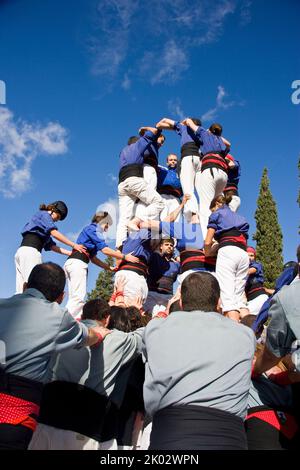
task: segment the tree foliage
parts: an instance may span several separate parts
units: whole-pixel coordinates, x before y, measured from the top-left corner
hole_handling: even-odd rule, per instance
[[[283,242],[282,231],[278,219],[276,204],[270,190],[270,183],[267,169],[264,168],[260,185],[259,196],[257,202],[257,208],[255,213],[256,227],[256,231],[252,238],[257,242],[256,252],[257,250],[257,260],[261,262],[264,268],[265,282],[266,287],[272,288],[276,279],[283,269],[283,259],[282,255],[283,247]]]
[[[113,293],[114,282],[113,280],[114,274],[113,272],[101,269],[96,282],[95,288],[88,294],[87,299],[90,300],[94,299],[101,298],[108,301]],[[114,259],[111,257],[106,257],[105,262],[111,266],[115,265],[114,264]]]

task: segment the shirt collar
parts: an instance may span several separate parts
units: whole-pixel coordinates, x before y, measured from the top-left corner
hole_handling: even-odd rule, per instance
[[[34,288],[29,288],[24,291],[24,294],[37,298],[45,300],[47,300],[43,293],[38,290]]]

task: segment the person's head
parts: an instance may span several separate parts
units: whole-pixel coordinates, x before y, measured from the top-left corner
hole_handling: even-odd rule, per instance
[[[63,269],[58,265],[51,262],[39,264],[32,269],[28,279],[28,282],[24,284],[24,290],[29,288],[33,288],[37,290],[43,294],[48,301],[53,302],[61,303],[63,299],[64,295],[64,291],[66,280],[65,274]]]
[[[81,318],[83,320],[94,320],[101,323],[106,328],[109,322],[110,308],[106,300],[99,298],[98,299],[89,300],[83,307]]]
[[[125,332],[130,332],[131,330],[131,326],[128,314],[126,308],[116,306],[112,306],[111,308],[110,306],[110,317],[109,322],[107,327],[110,329],[116,329]]]
[[[134,144],[135,143],[139,140],[140,137],[138,136],[132,136],[130,137],[129,138],[127,144],[130,145]]]
[[[169,168],[175,168],[177,167],[178,159],[176,155],[174,154],[169,154],[167,157],[167,164]]]
[[[256,319],[256,315],[250,314],[246,315],[240,320],[240,323],[251,328],[253,324]]]
[[[160,148],[164,143],[165,141],[165,136],[162,134],[158,137],[157,142]]]
[[[196,272],[187,276],[182,283],[181,288],[181,309],[184,311],[191,311],[198,310],[206,312],[215,312],[220,311],[220,288],[217,279],[211,274],[207,272]]]
[[[209,131],[213,134],[217,136],[221,136],[222,134],[222,132],[223,128],[222,128],[221,124],[217,123],[213,123],[209,128]]]
[[[159,247],[160,254],[163,256],[171,257],[173,256],[174,248],[174,239],[170,238],[166,239],[162,239],[160,242]]]
[[[297,260],[300,265],[300,244],[297,248]]]
[[[49,212],[51,216],[54,221],[64,220],[67,217],[68,213],[68,209],[66,204],[62,201],[56,201],[47,205],[42,203],[39,207],[40,210],[47,211]]]
[[[103,231],[107,231],[112,224],[113,222],[111,217],[108,212],[104,211],[100,211],[93,215],[92,222],[93,223],[99,224]]]
[[[200,126],[202,125],[201,120],[199,118],[191,117],[190,119],[192,120],[195,125]]]
[[[254,247],[248,246],[247,249],[247,251],[250,263],[251,261],[255,261],[256,257],[256,251]]]
[[[134,306],[131,306],[126,308],[131,327],[130,331],[135,331],[135,330],[144,326],[148,323],[148,318],[146,317],[142,317],[140,312],[138,308]]]
[[[169,309],[169,315],[173,312],[180,311],[182,310],[179,298],[178,300],[177,300],[171,304],[170,308]]]
[[[210,208],[211,212],[215,212],[217,210],[221,208],[225,205],[229,205],[232,199],[232,195],[230,194],[225,193],[225,195],[220,195],[216,197],[211,201]]]

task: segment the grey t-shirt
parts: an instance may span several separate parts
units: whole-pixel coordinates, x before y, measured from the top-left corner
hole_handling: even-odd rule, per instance
[[[194,311],[192,312],[175,312],[165,319],[154,319],[146,327],[143,344],[143,354],[146,361],[146,372],[144,388],[144,398],[146,410],[150,415],[154,415],[157,411],[171,405],[196,405],[223,410],[244,418],[246,414],[250,380],[251,366],[254,354],[256,343],[254,335],[251,329],[235,322],[215,312],[206,312]]]
[[[113,330],[111,334],[107,335],[104,340],[99,346],[83,348],[79,350],[68,350],[58,355],[51,374],[53,380],[58,380],[81,384],[86,386],[102,395],[110,396],[117,405],[122,396],[127,383],[128,375],[124,370],[124,366],[135,359],[141,352],[144,328],[140,328],[133,332],[127,333],[117,330]],[[82,323],[89,327],[97,326],[97,322],[90,320],[84,320]],[[118,384],[118,391],[112,396],[118,378],[122,382]]]
[[[294,341],[300,340],[300,279],[288,286],[284,286],[273,298],[271,304],[269,312],[271,319],[267,329],[266,345],[270,352],[278,357],[282,357],[292,352],[293,352],[293,345],[297,346]],[[293,358],[296,367],[300,372],[300,350],[294,351]]]
[[[0,299],[0,336],[2,355],[0,367],[6,372],[41,382],[46,382],[49,364],[57,353],[66,349],[80,347],[85,344],[88,334],[88,330],[85,326],[80,324],[70,315],[66,309],[62,309],[56,302],[50,302],[46,300],[42,293],[35,289],[27,289],[23,294],[19,294],[7,299]]]

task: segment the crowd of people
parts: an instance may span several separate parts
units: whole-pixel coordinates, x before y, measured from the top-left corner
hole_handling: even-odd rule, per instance
[[[63,201],[43,204],[23,228],[21,245],[16,252],[16,296],[0,300],[0,340],[4,346],[0,366],[0,449],[18,449],[113,450],[117,449],[188,450],[215,449],[293,449],[299,444],[299,398],[300,366],[297,341],[300,337],[299,276],[300,246],[297,251],[297,261],[287,263],[273,291],[264,286],[263,266],[256,258],[256,249],[248,244],[249,223],[239,212],[241,201],[238,187],[241,174],[240,162],[231,155],[231,144],[222,134],[222,126],[215,122],[206,130],[198,118],[187,118],[179,122],[164,117],[153,127],[141,127],[137,136],[132,136],[121,152],[118,190],[119,212],[115,247],[111,248],[104,237],[113,222],[112,214],[97,211],[74,243],[59,231],[56,224],[68,216],[68,207]],[[114,290],[109,301],[101,298],[86,301],[89,262],[114,273]],[[167,158],[167,166],[159,165],[159,152],[165,141],[163,130],[174,130],[180,138],[181,158],[171,153]],[[49,250],[68,256],[63,268],[51,262],[43,263],[41,252]],[[96,256],[98,252],[116,259],[114,267]],[[68,287],[68,300],[65,308],[61,308],[66,282]],[[68,246],[70,250],[57,246],[53,238]]]

